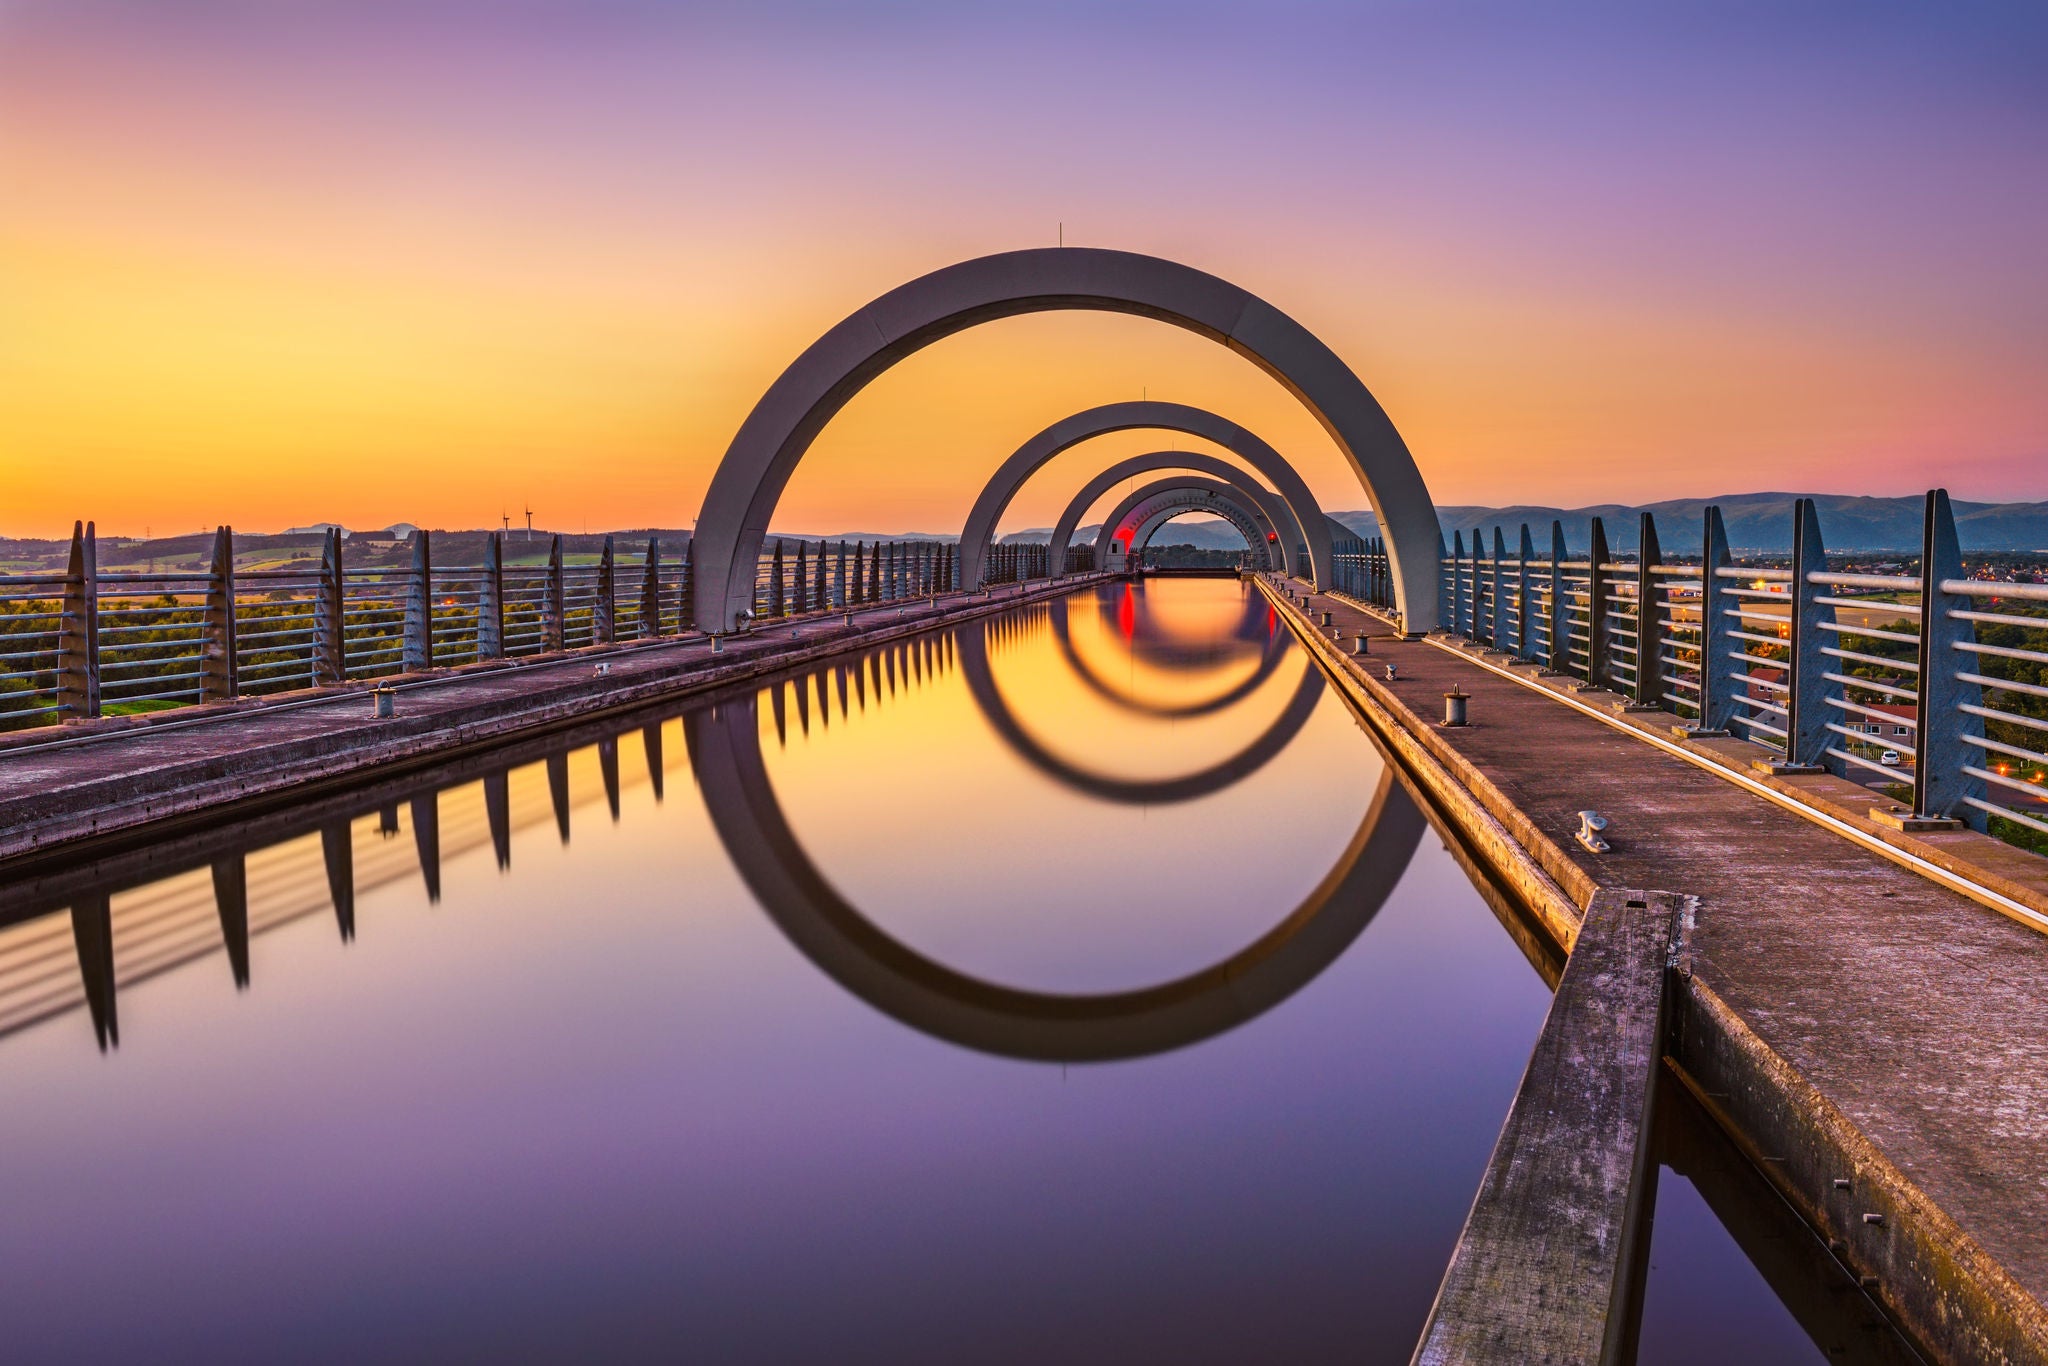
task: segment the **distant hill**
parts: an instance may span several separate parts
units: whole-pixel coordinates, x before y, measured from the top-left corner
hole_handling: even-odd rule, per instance
[[[1589,544],[1591,518],[1602,517],[1612,549],[1618,553],[1636,549],[1640,514],[1646,510],[1654,514],[1661,542],[1671,551],[1697,546],[1706,506],[1719,504],[1732,548],[1785,554],[1790,551],[1794,499],[1809,496],[1817,500],[1823,541],[1830,550],[1908,550],[1919,546],[1924,500],[1919,497],[1880,498],[1770,492],[1660,502],[1637,506],[1610,504],[1566,509],[1542,506],[1439,506],[1438,516],[1447,545],[1455,530],[1469,537],[1474,528],[1502,528],[1514,545],[1522,523],[1528,522],[1540,552],[1546,549],[1551,521],[1562,521],[1568,547],[1582,553]],[[2048,503],[1977,503],[1957,501],[1954,505],[1962,548],[1967,551],[2048,551]],[[1363,537],[1379,534],[1371,510],[1333,512],[1331,516]]]

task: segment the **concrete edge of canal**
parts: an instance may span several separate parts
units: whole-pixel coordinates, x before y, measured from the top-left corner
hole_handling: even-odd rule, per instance
[[[1766,1181],[1794,1209],[1897,1327],[1937,1362],[2048,1363],[2048,1310],[1885,1155],[1879,1147],[1681,963],[1671,973],[1667,1064]],[[1347,655],[1307,613],[1261,576],[1251,576],[1259,589],[1488,873],[1519,898],[1530,923],[1568,955],[1601,888],[1491,782],[1441,737],[1434,726],[1366,673],[1369,660]],[[1593,1341],[1606,1337],[1608,1305],[1600,1296],[1551,1296],[1550,1313],[1583,1320],[1546,1329],[1552,1341],[1585,1340],[1588,1316],[1598,1315]],[[1531,1339],[1525,1334],[1484,1349],[1417,1360],[1519,1361]],[[1618,1208],[1632,1208],[1634,1190],[1608,1192]],[[1581,1137],[1589,1148],[1609,1137],[1589,1129]],[[1538,1240],[1556,1232],[1525,1225],[1524,1236]],[[1521,1260],[1540,1263],[1543,1249],[1524,1248]],[[1612,1339],[1598,1355],[1568,1359],[1611,1360]],[[1455,1257],[1443,1293],[1453,1293],[1458,1261]]]

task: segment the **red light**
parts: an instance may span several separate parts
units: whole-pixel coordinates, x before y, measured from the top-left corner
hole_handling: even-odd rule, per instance
[[[1277,543],[1277,533],[1273,532],[1268,532],[1268,539],[1269,543]]]
[[[1127,641],[1134,637],[1135,618],[1134,591],[1127,583],[1119,603],[1117,619],[1120,631]]]

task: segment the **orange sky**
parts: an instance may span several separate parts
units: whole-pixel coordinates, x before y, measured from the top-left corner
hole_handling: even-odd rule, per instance
[[[650,29],[640,22],[407,26],[394,9],[325,7],[173,25],[122,5],[24,5],[0,12],[0,534],[55,534],[82,516],[117,534],[303,523],[489,525],[528,502],[551,529],[688,525],[729,435],[782,365],[850,309],[908,277],[973,254],[1066,240],[1164,254],[1232,278],[1297,316],[1352,363],[1401,427],[1440,503],[1639,501],[1760,488],[1904,494],[1942,481],[1967,498],[2048,498],[2041,192],[2014,179],[2040,148],[2033,106],[1999,122],[1959,89],[1952,108],[1883,114],[1874,72],[1801,73],[1849,111],[1750,71],[1742,126],[1698,92],[1632,86],[1584,108],[1570,80],[1474,109],[1427,69],[1380,98],[1328,85],[1309,46],[1195,51],[1102,90],[1074,70],[1048,95],[1030,46],[957,27],[916,42],[847,31],[783,42],[778,31]],[[985,475],[1026,435],[1077,408],[1143,395],[1209,406],[1257,431],[1300,464],[1329,508],[1366,502],[1321,430],[1271,381],[1214,345],[1139,319],[1061,315],[999,323],[941,343],[885,376],[836,420],[787,492],[779,530],[956,531]],[[1005,528],[1048,524],[1093,465],[1173,439],[1130,432],[1061,457],[1014,504]],[[1513,92],[1513,53],[1472,53],[1404,29],[1410,63],[1476,61]],[[1200,95],[1203,60],[1248,72],[1229,110]]]

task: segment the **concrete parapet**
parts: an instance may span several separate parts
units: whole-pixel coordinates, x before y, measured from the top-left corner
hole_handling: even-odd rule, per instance
[[[1670,893],[1606,890],[1593,899],[1415,1354],[1416,1364],[1632,1361],[1643,1254],[1644,1213],[1655,1201],[1650,1108],[1665,1035],[1667,979],[1687,899]]]

